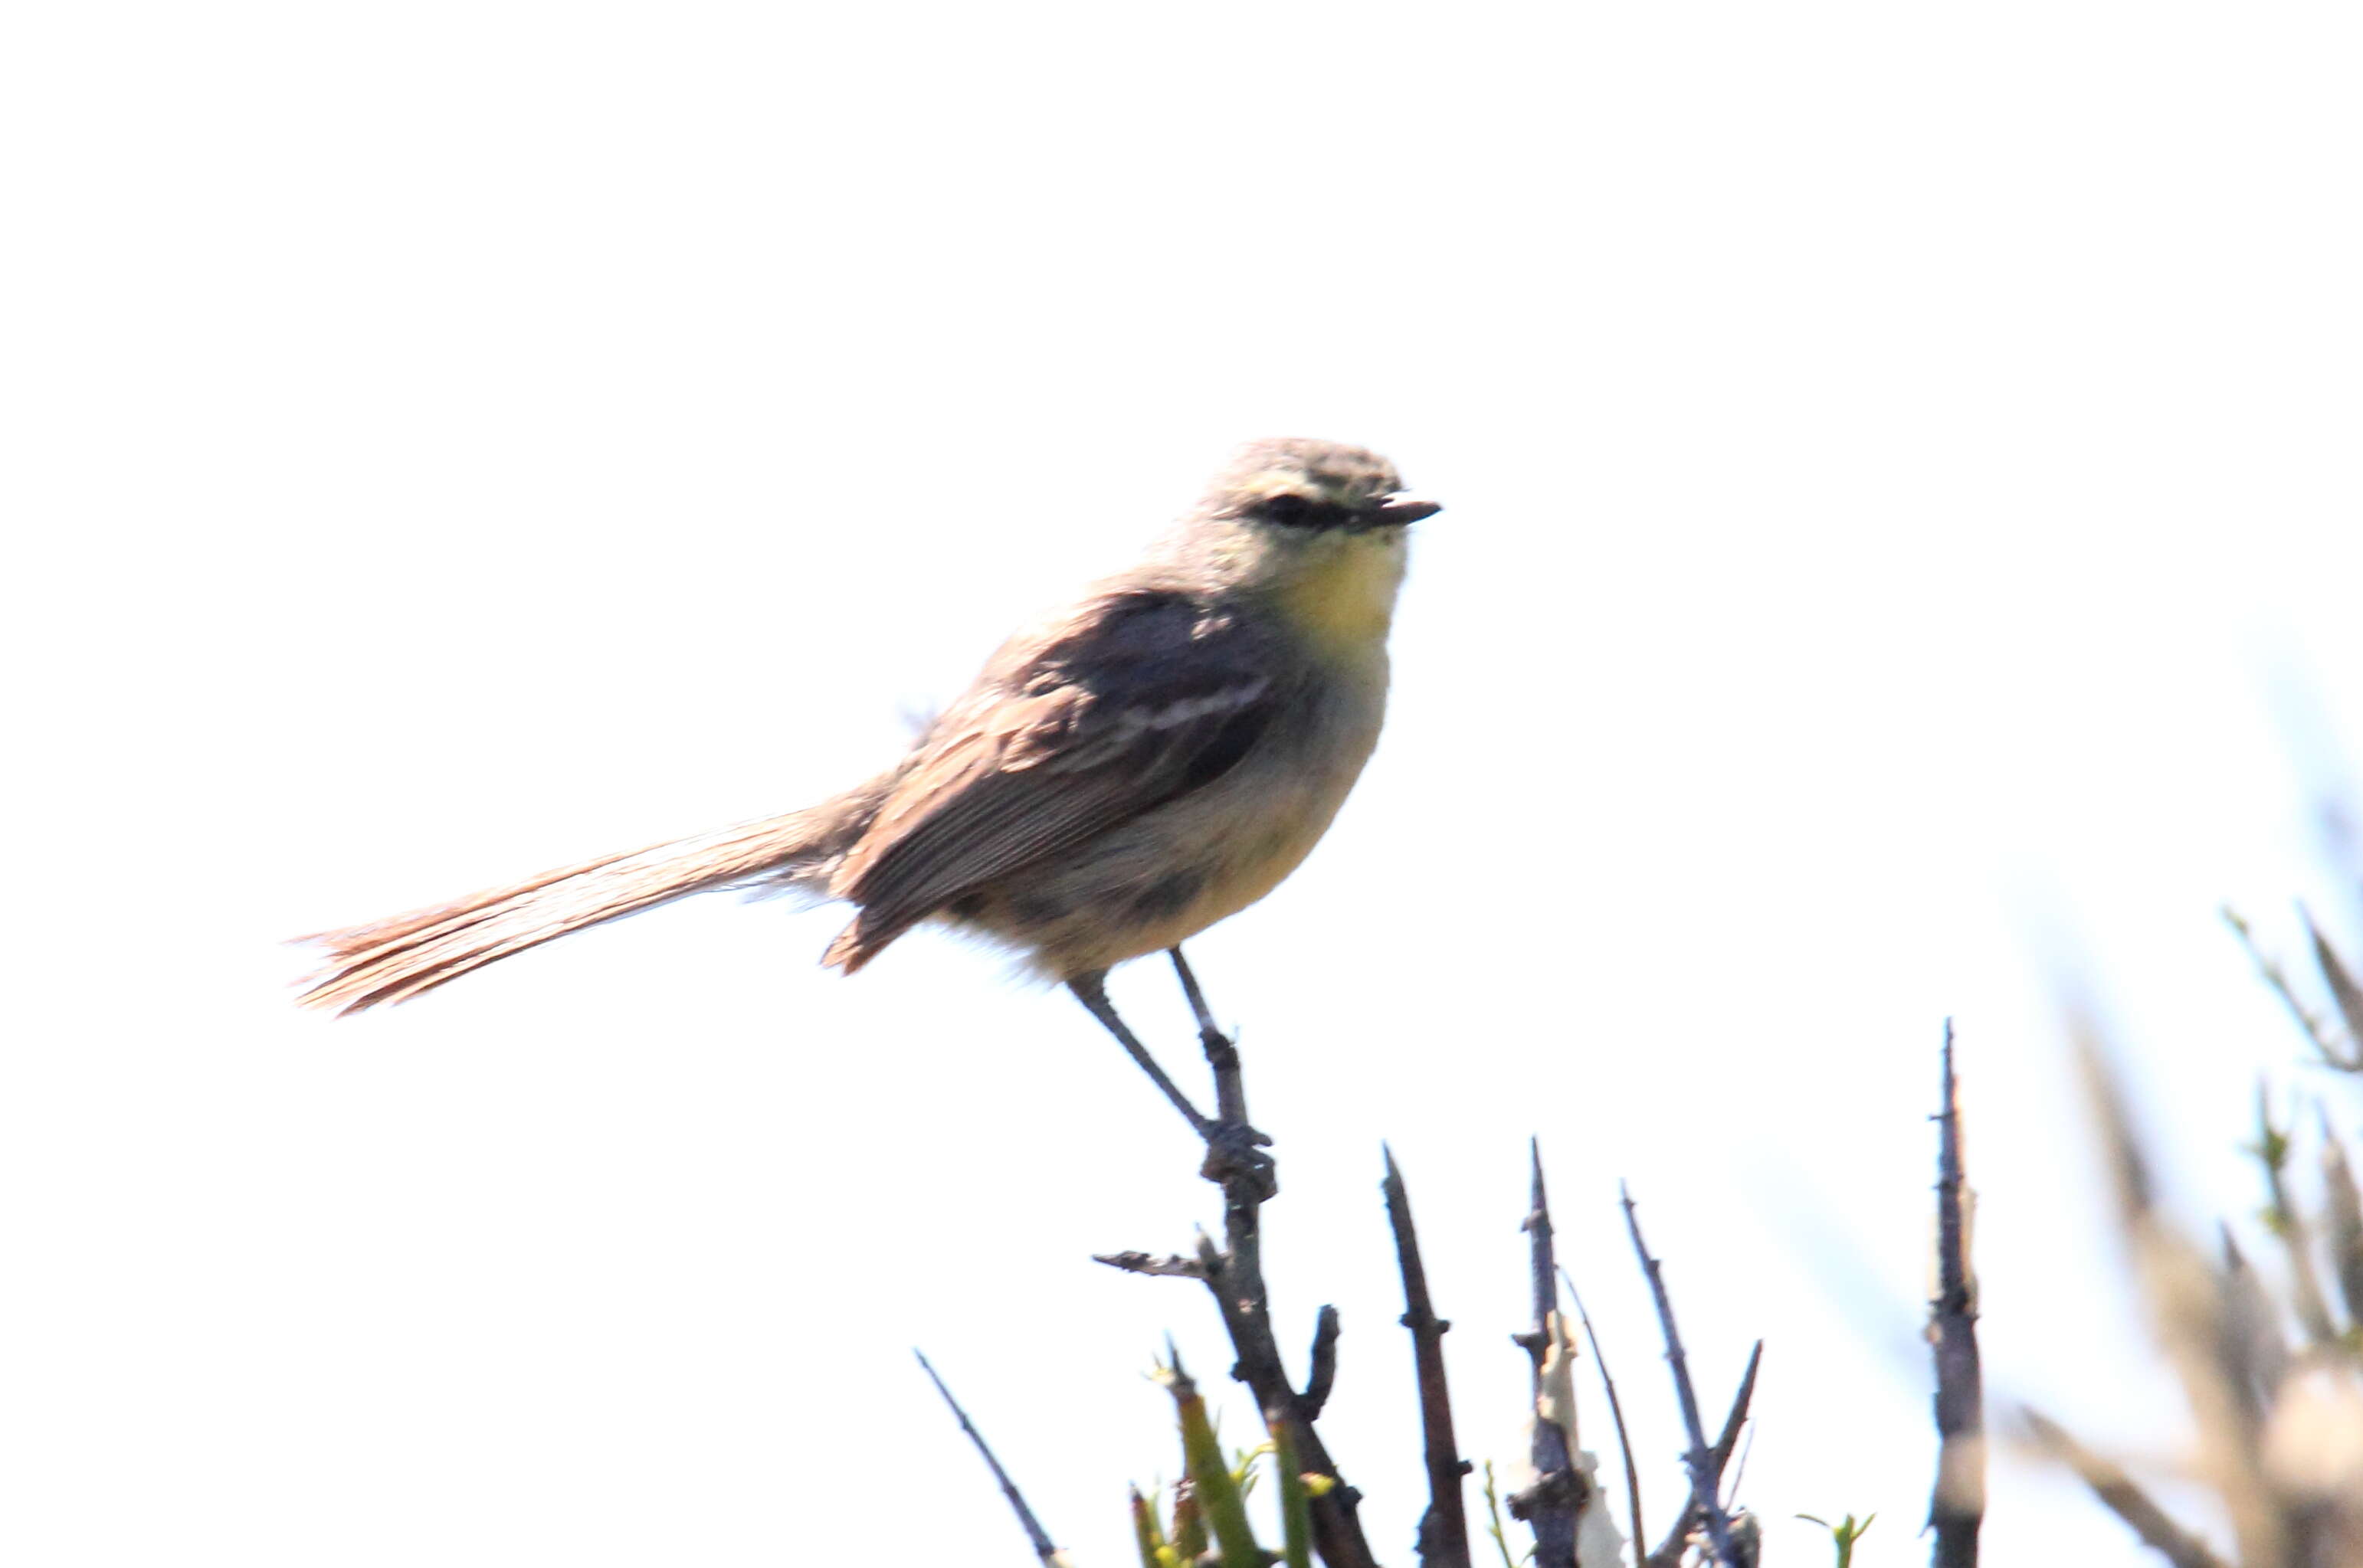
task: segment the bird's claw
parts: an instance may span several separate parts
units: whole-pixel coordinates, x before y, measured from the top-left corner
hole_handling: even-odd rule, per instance
[[[1206,1153],[1200,1173],[1206,1179],[1228,1187],[1233,1181],[1243,1178],[1250,1182],[1259,1200],[1268,1200],[1277,1195],[1276,1165],[1272,1156],[1263,1151],[1272,1143],[1270,1137],[1242,1122],[1212,1123],[1205,1129]]]

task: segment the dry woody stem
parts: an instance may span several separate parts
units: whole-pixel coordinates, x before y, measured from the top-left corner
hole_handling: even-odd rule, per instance
[[[1933,1489],[1928,1524],[1935,1536],[1934,1568],[1975,1568],[1986,1493],[1982,1381],[1978,1341],[1974,1277],[1970,1269],[1958,1080],[1955,1070],[1953,1029],[1947,1020],[1943,1048],[1937,1195],[1939,1288],[1930,1311],[1929,1329],[1936,1383],[1933,1411],[1940,1440],[1936,1479]]]
[[[1451,1325],[1434,1313],[1403,1180],[1390,1150],[1384,1151],[1385,1173],[1382,1187],[1405,1292],[1406,1309],[1401,1320],[1412,1335],[1431,1502],[1417,1529],[1417,1554],[1423,1568],[1470,1568],[1470,1555],[1461,1479],[1472,1467],[1458,1454],[1443,1358],[1442,1337]]]
[[[1564,1383],[1572,1371],[1560,1361],[1570,1347],[1557,1309],[1557,1275],[1552,1229],[1537,1141],[1530,1140],[1531,1187],[1530,1209],[1523,1226],[1528,1236],[1533,1328],[1514,1339],[1529,1355],[1535,1412],[1529,1457],[1536,1482],[1507,1499],[1511,1515],[1526,1522],[1534,1533],[1536,1568],[1576,1568],[1578,1517],[1584,1501],[1584,1484],[1573,1467],[1566,1422],[1572,1422],[1572,1408],[1559,1409],[1553,1377]]]

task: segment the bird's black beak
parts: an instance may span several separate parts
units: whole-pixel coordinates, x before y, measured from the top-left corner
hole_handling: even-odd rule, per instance
[[[1376,510],[1376,522],[1389,525],[1405,525],[1429,517],[1443,510],[1440,502],[1407,497],[1396,497],[1382,502]]]

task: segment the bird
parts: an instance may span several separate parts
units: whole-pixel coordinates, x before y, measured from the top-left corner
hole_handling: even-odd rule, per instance
[[[1216,1032],[1180,944],[1262,898],[1296,868],[1325,834],[1378,743],[1389,689],[1388,635],[1407,562],[1409,528],[1442,508],[1407,493],[1395,466],[1364,447],[1287,437],[1247,443],[1140,560],[1014,634],[890,767],[809,808],[571,865],[439,905],[298,939],[324,955],[298,1001],[339,1015],[407,999],[555,938],[707,889],[790,890],[853,907],[821,961],[850,976],[913,928],[930,923],[988,938],[1015,952],[1031,973],[1069,988],[1210,1139],[1216,1128],[1172,1086],[1106,999],[1106,972],[1126,960],[1168,953],[1208,1039]]]

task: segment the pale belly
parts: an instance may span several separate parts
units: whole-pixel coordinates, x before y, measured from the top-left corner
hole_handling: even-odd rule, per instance
[[[1259,748],[1216,782],[1075,849],[985,889],[949,917],[958,925],[987,933],[1022,950],[1036,971],[1059,981],[1169,948],[1261,899],[1300,865],[1326,831],[1374,747],[1383,713],[1385,676],[1382,665],[1364,679],[1333,684],[1326,705],[1273,726],[1287,744]]]

